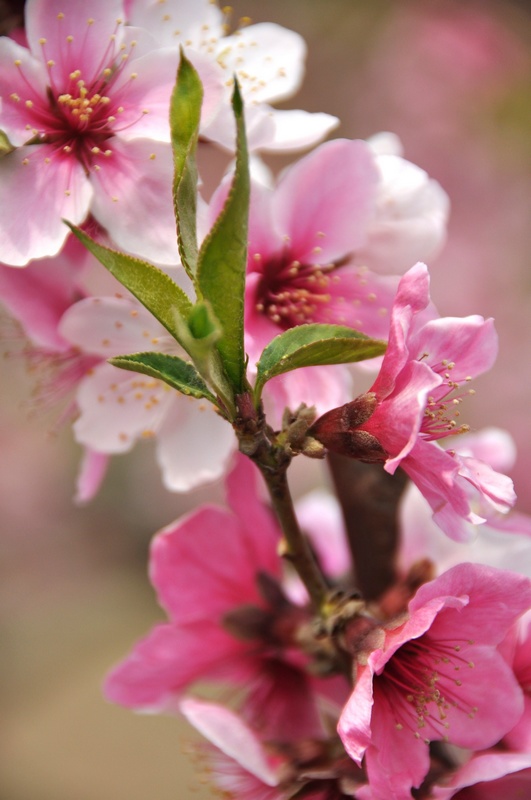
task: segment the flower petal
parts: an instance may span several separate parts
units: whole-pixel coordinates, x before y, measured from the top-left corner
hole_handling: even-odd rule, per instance
[[[14,266],[25,266],[30,260],[57,255],[70,232],[63,222],[63,218],[75,224],[81,223],[87,215],[92,197],[92,189],[81,164],[75,159],[57,153],[52,145],[34,145],[19,148],[0,159],[0,204],[2,211],[0,246],[0,260]]]
[[[289,168],[282,177],[277,188],[274,209],[277,230],[289,237],[291,255],[302,263],[324,264],[347,255],[362,243],[372,210],[377,177],[372,154],[367,144],[361,141],[336,140],[324,144]]]
[[[161,264],[179,264],[171,187],[173,170],[171,148],[169,144],[140,139],[124,143],[116,136],[111,142],[111,155],[104,161],[100,161],[101,169],[92,173],[91,178],[94,185],[94,200],[92,210],[95,217],[107,230],[118,246],[127,251]]]

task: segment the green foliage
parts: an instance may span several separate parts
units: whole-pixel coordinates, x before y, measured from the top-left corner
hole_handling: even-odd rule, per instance
[[[181,51],[181,59],[177,75],[177,81],[172,94],[170,109],[170,118],[171,138],[174,161],[173,197],[177,231],[178,246],[182,264],[192,280],[196,274],[198,253],[196,216],[197,210],[197,175],[196,152],[199,130],[203,89],[197,72]]]
[[[235,172],[228,197],[222,210],[200,249],[197,273],[198,288],[203,298],[209,302],[222,330],[222,334],[217,344],[224,368],[235,393],[242,393],[245,384],[244,323],[244,293],[247,258],[248,214],[250,191],[249,169],[242,100],[236,82],[232,101],[237,127],[237,152]]]
[[[255,400],[259,400],[263,387],[267,381],[278,375],[303,367],[356,362],[382,355],[387,347],[385,342],[374,340],[355,330],[344,326],[314,323],[294,327],[280,334],[270,342],[261,354],[257,367],[257,378],[255,386]]]
[[[167,354],[151,352],[146,352],[120,356],[109,359],[110,363],[117,367],[146,375],[161,380],[181,393],[201,399],[205,398],[215,404],[216,400],[203,381],[192,364],[184,361],[180,358]]]
[[[192,308],[192,303],[184,291],[163,271],[147,262],[124,253],[107,248],[97,243],[78,228],[67,223],[74,234],[87,248],[159,321],[177,341],[184,345],[180,340],[178,320],[187,318]]]

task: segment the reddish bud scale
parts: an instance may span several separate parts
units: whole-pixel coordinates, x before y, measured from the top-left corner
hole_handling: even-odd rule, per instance
[[[388,455],[376,437],[367,431],[358,429],[373,415],[377,405],[377,399],[375,393],[369,392],[344,405],[331,410],[319,418],[309,430],[309,435],[321,442],[329,451],[370,463],[384,463]]]

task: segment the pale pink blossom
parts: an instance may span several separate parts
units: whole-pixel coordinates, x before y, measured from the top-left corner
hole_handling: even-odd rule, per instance
[[[90,212],[119,246],[161,263],[178,262],[171,194],[172,161],[168,119],[169,99],[176,73],[177,57],[173,49],[158,49],[150,35],[140,30],[125,27],[122,0],[70,0],[30,0],[26,5],[26,28],[28,49],[5,37],[0,38],[0,124],[14,148],[0,160],[0,203],[3,209],[0,259],[13,266],[25,266],[30,260],[58,254],[69,232],[62,219],[81,224]],[[215,89],[207,96],[206,115],[211,103],[219,102]]]
[[[288,151],[309,147],[324,138],[339,122],[336,117],[323,113],[311,113],[301,110],[276,110],[269,105],[291,97],[299,88],[303,80],[306,45],[299,34],[273,23],[260,23],[243,27],[228,36],[225,25],[225,16],[219,8],[209,0],[167,0],[162,4],[156,0],[129,0],[126,4],[128,21],[132,24],[147,29],[161,46],[177,50],[181,46],[195,65],[199,57],[212,67],[212,79],[220,89],[222,98],[208,118],[204,117],[201,132],[201,137],[214,141],[230,151],[234,150],[235,134],[234,120],[230,106],[230,96],[235,74],[238,80],[244,102],[249,150]]]
[[[73,426],[75,439],[94,455],[85,461],[87,486],[79,494],[86,500],[90,495],[91,476],[97,476],[102,463],[102,456],[127,452],[141,439],[155,438],[157,460],[161,468],[164,485],[170,491],[187,491],[205,482],[214,480],[222,475],[235,445],[234,435],[230,425],[217,414],[210,403],[182,395],[161,381],[134,372],[124,371],[105,362],[109,357],[137,352],[164,351],[179,355],[176,343],[146,309],[135,300],[122,294],[114,297],[89,297],[71,306],[62,316],[59,326],[60,335],[79,351],[99,360],[79,382],[76,394],[78,416]]]
[[[370,138],[368,142],[375,155],[375,161],[379,174],[379,179],[374,216],[368,228],[366,241],[356,253],[355,262],[380,272],[389,273],[403,272],[419,260],[424,261],[435,257],[445,242],[449,210],[449,198],[438,182],[428,176],[424,170],[403,158],[402,146],[398,137],[389,133],[381,133]]]
[[[388,345],[378,376],[369,391],[351,403],[327,413],[316,422],[311,432],[329,448],[366,461],[384,462],[384,469],[392,475],[400,465],[418,487],[432,508],[434,521],[452,538],[463,541],[470,534],[463,521],[481,524],[493,510],[504,514],[514,504],[515,498],[511,480],[480,460],[439,447],[435,442],[469,429],[458,422],[460,404],[469,391],[467,387],[471,379],[492,367],[497,351],[497,339],[492,320],[477,317],[424,319],[429,306],[429,274],[424,264],[416,264],[401,280],[393,307]]]
[[[215,679],[246,689],[246,716],[263,731],[291,740],[305,730],[308,737],[319,733],[320,727],[312,688],[333,699],[346,697],[346,684],[342,678],[314,680],[304,671],[309,659],[300,648],[296,633],[311,619],[306,597],[303,606],[291,602],[282,585],[282,566],[277,551],[281,533],[270,511],[258,497],[256,480],[259,472],[242,456],[238,456],[226,483],[228,507],[204,506],[161,531],[153,540],[149,572],[160,601],[171,621],[158,625],[108,677],[105,694],[112,700],[132,708],[158,711],[175,709],[183,690],[202,679]]]
[[[354,690],[340,718],[338,730],[347,752],[359,764],[364,758],[374,800],[407,800],[412,788],[420,785],[429,768],[429,741],[443,741],[474,750],[492,747],[517,723],[523,712],[523,694],[513,672],[495,648],[518,616],[528,609],[531,601],[531,586],[528,579],[514,573],[477,565],[461,564],[421,587],[409,604],[407,616],[376,629],[358,649]]]

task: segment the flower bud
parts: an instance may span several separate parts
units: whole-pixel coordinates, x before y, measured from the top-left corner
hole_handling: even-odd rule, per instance
[[[383,462],[387,459],[388,455],[376,437],[367,431],[359,429],[372,415],[377,405],[377,399],[375,393],[369,392],[344,405],[331,410],[319,418],[309,429],[308,434],[319,441],[330,451],[366,462]]]

